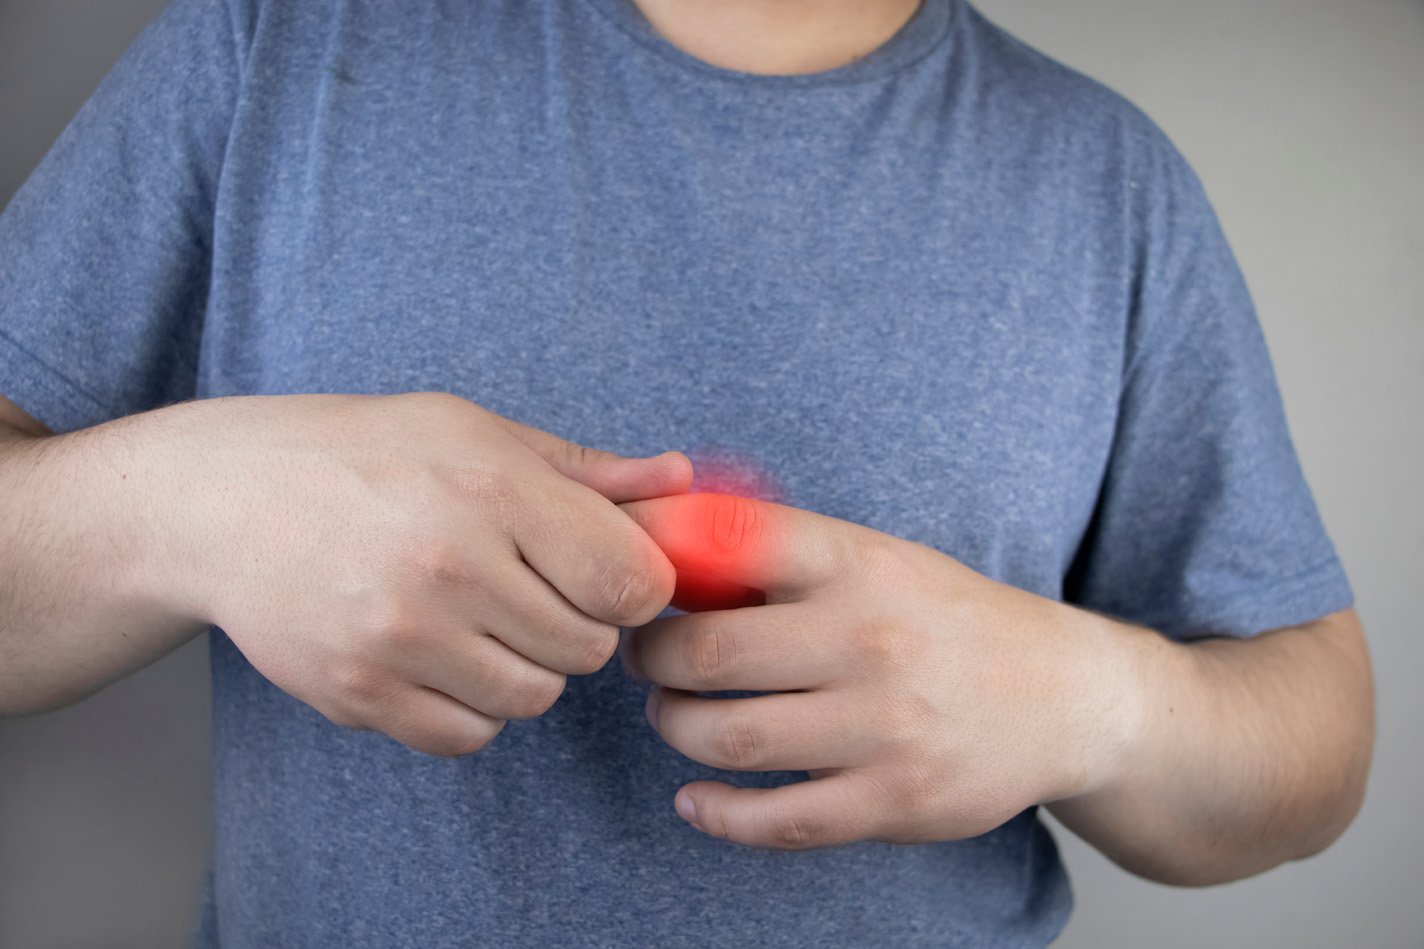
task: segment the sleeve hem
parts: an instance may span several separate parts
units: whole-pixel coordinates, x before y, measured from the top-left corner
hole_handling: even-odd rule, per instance
[[[1270,585],[1248,593],[1196,601],[1186,609],[1142,621],[1175,641],[1224,636],[1248,638],[1276,629],[1304,624],[1355,605],[1354,594],[1338,558],[1333,556],[1312,567]]]
[[[0,393],[54,432],[69,431],[98,423],[109,417],[102,402],[28,350],[0,328]]]

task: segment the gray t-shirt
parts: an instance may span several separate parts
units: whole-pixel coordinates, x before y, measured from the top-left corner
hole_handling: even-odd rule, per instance
[[[658,37],[628,0],[176,0],[126,53],[0,218],[0,391],[58,431],[188,398],[240,394],[445,390],[578,442],[630,454],[713,449],[761,464],[790,503],[932,546],[1005,583],[1148,624],[1171,636],[1244,635],[1309,620],[1351,604],[1351,592],[1300,471],[1249,292],[1198,179],[1164,133],[1125,98],[1014,40],[963,0],[927,0],[893,40],[850,66],[804,77],[759,77],[708,66]],[[344,730],[270,684],[218,629],[212,631],[216,824],[212,876],[198,946],[684,945],[710,944],[1023,946],[1044,944],[1064,925],[1071,898],[1052,840],[1030,810],[977,839],[912,846],[873,843],[796,853],[748,849],[702,835],[673,813],[673,792],[693,778],[771,787],[806,775],[718,772],[670,750],[643,720],[645,689],[615,664],[571,683],[545,717],[510,723],[486,750],[458,761],[422,756],[379,734]]]

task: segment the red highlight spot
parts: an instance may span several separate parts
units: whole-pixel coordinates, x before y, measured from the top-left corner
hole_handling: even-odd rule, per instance
[[[675,590],[670,602],[673,607],[688,613],[705,611],[734,609],[743,607],[765,605],[766,599],[763,592],[709,575],[678,568]]]
[[[686,612],[729,609],[765,604],[765,592],[728,579],[755,573],[748,559],[757,554],[762,523],[755,506],[746,504],[742,499],[776,501],[781,493],[770,474],[753,461],[722,450],[687,451],[693,465],[692,494],[699,496],[678,506],[685,515],[668,527],[674,536],[659,540],[678,574],[671,606]]]

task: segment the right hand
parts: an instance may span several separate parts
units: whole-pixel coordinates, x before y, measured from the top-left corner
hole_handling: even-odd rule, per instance
[[[656,545],[615,503],[686,492],[691,480],[690,462],[678,452],[637,460],[577,446],[447,394],[421,393],[391,396],[280,396],[224,398],[184,406],[203,415],[176,441],[185,473],[176,509],[184,514],[168,543],[178,582],[171,590],[188,614],[220,626],[261,674],[338,725],[381,732],[414,749],[446,757],[473,753],[491,740],[507,719],[539,716],[559,698],[567,675],[595,672],[616,652],[620,626],[640,626],[666,608],[674,589],[675,571]]]

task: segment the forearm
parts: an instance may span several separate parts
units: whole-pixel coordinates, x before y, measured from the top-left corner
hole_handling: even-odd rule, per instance
[[[202,623],[164,595],[165,548],[164,499],[172,496],[170,449],[162,447],[175,431],[174,407],[62,435],[34,436],[0,424],[0,715],[40,711],[72,702],[163,655],[202,629]]]
[[[1248,640],[1209,639],[1186,644],[1174,643],[1153,632],[1096,616],[1128,694],[1132,720],[1110,775],[1088,793],[1050,805],[1050,810],[1072,830],[1131,872],[1157,881],[1185,885],[1205,885],[1243,877],[1321,851],[1349,825],[1362,800],[1373,740],[1373,696],[1368,658],[1353,610],[1301,627],[1274,631]]]

